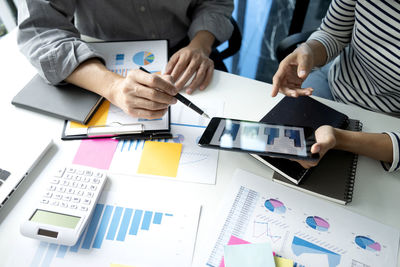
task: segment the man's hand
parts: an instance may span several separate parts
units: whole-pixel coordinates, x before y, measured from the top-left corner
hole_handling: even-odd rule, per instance
[[[126,113],[134,117],[153,119],[162,117],[167,111],[170,104],[174,104],[178,101],[174,97],[178,92],[178,90],[171,81],[172,80],[170,76],[161,76],[154,74],[149,74],[139,70],[131,70],[126,77],[121,77],[116,79],[111,89],[111,94],[110,101],[115,105],[121,108]]]
[[[193,77],[193,80],[186,87],[186,93],[190,94],[198,88],[203,91],[209,84],[212,78],[214,67],[214,62],[209,57],[211,52],[211,48],[215,38],[212,34],[206,31],[199,31],[189,45],[176,52],[171,58],[167,65],[165,74],[172,76],[175,86],[179,89],[183,89],[189,80]]]

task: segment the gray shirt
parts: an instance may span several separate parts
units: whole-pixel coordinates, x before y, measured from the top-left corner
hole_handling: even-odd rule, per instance
[[[108,41],[123,40],[168,39],[171,47],[175,45],[187,36],[192,39],[199,30],[206,30],[212,33],[218,41],[223,42],[229,38],[233,29],[229,19],[233,10],[233,0],[227,0],[46,0],[26,0],[20,2],[18,17],[19,24],[18,43],[21,51],[37,69],[40,75],[53,85],[62,81],[71,74],[78,65],[89,58],[100,57],[88,44],[80,39],[81,34]]]

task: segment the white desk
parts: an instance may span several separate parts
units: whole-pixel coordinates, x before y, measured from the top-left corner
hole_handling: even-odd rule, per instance
[[[19,52],[16,43],[16,32],[14,31],[0,41],[0,67],[1,83],[0,108],[1,112],[0,123],[2,129],[6,125],[13,131],[23,131],[27,129],[35,129],[53,137],[56,145],[44,159],[12,198],[1,212],[0,219],[0,253],[2,263],[8,256],[7,250],[14,235],[19,235],[19,227],[22,217],[21,211],[35,190],[35,180],[40,178],[40,172],[47,166],[53,164],[58,155],[63,152],[59,148],[61,142],[60,138],[63,121],[14,107],[11,103],[12,98],[30,79],[35,74],[35,70]],[[272,173],[270,169],[247,154],[221,151],[219,156],[216,185],[208,185],[135,177],[117,177],[111,174],[112,183],[108,184],[108,189],[115,190],[123,186],[130,186],[133,190],[148,191],[159,195],[184,201],[190,199],[198,201],[203,207],[200,221],[196,247],[200,247],[207,240],[208,224],[212,223],[217,213],[218,204],[225,189],[229,183],[235,168],[239,167],[271,180]],[[379,162],[363,157],[359,157],[353,201],[344,208],[400,229],[400,173],[391,174],[384,171]],[[198,92],[193,95],[193,100],[200,99],[219,98],[225,101],[224,116],[250,120],[260,120],[282,97],[270,98],[271,85],[225,73],[216,71],[212,82],[206,92]],[[318,100],[354,118],[361,120],[364,125],[363,130],[367,132],[379,132],[385,130],[399,130],[400,120],[395,118],[371,112],[322,99]],[[194,258],[194,266],[198,266],[200,260],[196,248]],[[136,182],[143,182],[144,186],[135,189]],[[30,127],[35,125],[43,125],[40,129]]]

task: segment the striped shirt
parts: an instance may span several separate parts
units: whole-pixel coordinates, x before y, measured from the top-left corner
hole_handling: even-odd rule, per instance
[[[327,52],[327,62],[334,60],[328,74],[329,85],[333,96],[336,101],[354,105],[366,109],[400,117],[400,0],[333,0],[319,29],[308,38],[316,40],[323,44]],[[391,132],[390,136],[393,144],[393,164],[386,169],[390,171],[400,169],[399,154],[400,132]]]

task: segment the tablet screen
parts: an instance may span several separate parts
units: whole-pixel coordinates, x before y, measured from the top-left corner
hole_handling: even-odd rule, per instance
[[[304,128],[300,127],[267,124],[254,122],[232,120],[226,119],[227,120],[221,119],[210,141],[211,145],[219,146],[223,148],[237,148],[242,150],[246,150],[258,152],[269,152],[286,154],[306,157],[307,153],[306,138]]]

